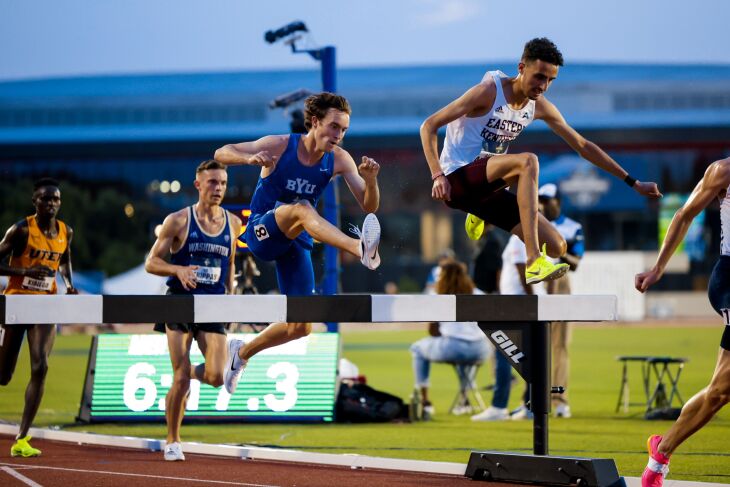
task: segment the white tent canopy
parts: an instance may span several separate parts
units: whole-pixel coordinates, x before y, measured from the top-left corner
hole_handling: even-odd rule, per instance
[[[103,284],[103,294],[110,295],[155,295],[164,294],[167,288],[165,283],[167,278],[150,274],[146,272],[142,264],[123,273],[105,280]]]

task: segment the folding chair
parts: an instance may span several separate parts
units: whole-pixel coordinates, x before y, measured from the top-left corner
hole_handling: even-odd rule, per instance
[[[622,404],[624,413],[628,413],[630,406],[641,405],[645,405],[646,401],[649,397],[649,365],[646,363],[650,356],[620,356],[615,359],[623,363],[619,396],[616,407],[615,412],[618,412]],[[635,403],[630,402],[630,390],[628,378],[628,362],[639,362],[641,366],[642,382],[644,393],[645,401],[639,403]]]
[[[685,363],[689,360],[685,358],[669,357],[651,357],[647,360],[647,364],[654,373],[656,384],[652,393],[647,400],[647,413],[653,409],[663,409],[672,407],[675,395],[681,407],[684,403],[678,389],[678,382]],[[665,385],[665,378],[670,386],[669,394],[667,396],[667,385]],[[671,365],[677,365],[673,372]]]
[[[451,405],[450,410],[451,414],[462,414],[474,412],[478,412],[486,408],[485,403],[479,391],[476,381],[477,373],[483,362],[479,361],[480,362],[462,363],[449,362],[453,367],[459,382],[459,389]]]
[[[653,411],[671,408],[675,396],[681,407],[684,403],[678,389],[678,382],[683,368],[688,359],[684,358],[649,356],[620,356],[616,358],[623,363],[620,390],[616,409],[617,413],[623,403],[623,411],[627,413],[630,405],[645,405],[647,415]],[[631,403],[628,376],[628,362],[640,362],[645,401],[638,403]],[[678,367],[673,369],[674,364]],[[668,386],[670,392],[667,394]]]

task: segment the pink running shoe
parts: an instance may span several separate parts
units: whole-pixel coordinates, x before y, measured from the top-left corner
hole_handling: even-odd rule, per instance
[[[651,435],[647,441],[647,446],[650,457],[647,466],[644,471],[641,480],[642,487],[662,487],[664,479],[669,471],[669,457],[663,454],[658,451],[658,446],[662,439],[661,435]]]

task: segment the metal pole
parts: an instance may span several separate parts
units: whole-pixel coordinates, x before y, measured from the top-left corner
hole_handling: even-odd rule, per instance
[[[335,93],[337,92],[336,83],[336,48],[332,46],[328,46],[321,49],[320,53],[321,57],[322,73],[322,83],[324,91]]]
[[[530,324],[533,359],[531,363],[530,382],[529,386],[531,409],[534,416],[533,423],[533,454],[538,455],[548,455],[548,417],[550,410],[551,390],[550,322],[535,322]]]
[[[338,250],[329,245],[325,245],[325,262],[322,288],[324,295],[334,295],[340,291],[340,281],[339,276],[340,266]],[[336,93],[336,48],[328,45],[320,50],[321,71],[323,90],[332,93]],[[340,227],[339,209],[338,178],[334,178],[325,190],[323,197],[323,215],[325,219],[338,228]],[[338,323],[327,322],[327,328],[329,332],[338,332]]]

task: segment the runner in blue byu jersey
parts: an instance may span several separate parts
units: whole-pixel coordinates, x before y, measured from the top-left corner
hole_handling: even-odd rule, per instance
[[[196,173],[195,186],[199,193],[198,203],[168,215],[145,263],[145,268],[149,273],[168,277],[168,294],[232,294],[236,240],[242,225],[241,220],[221,207],[227,184],[226,166],[212,159],[199,164]],[[155,325],[155,330],[166,333],[173,370],[173,383],[166,397],[165,412],[168,431],[164,457],[168,461],[185,460],[180,443],[180,427],[192,378],[219,388],[223,383],[223,369],[227,360],[225,323],[167,323]],[[199,347],[205,358],[205,362],[192,367],[190,360],[190,350],[193,338],[197,341]],[[169,263],[164,260],[168,253],[172,255]]]
[[[547,38],[537,38],[526,43],[516,76],[509,76],[499,71],[487,72],[481,82],[468,90],[460,97],[426,119],[421,126],[421,141],[433,182],[432,197],[467,213],[466,230],[471,238],[478,239],[486,221],[520,237],[527,247],[526,277],[528,284],[559,278],[568,271],[567,263],[551,263],[545,254],[555,258],[562,256],[566,249],[565,241],[546,219],[538,214],[538,183],[539,167],[537,155],[530,153],[508,154],[509,146],[534,119],[541,119],[574,150],[582,157],[625,182],[640,194],[652,197],[661,196],[655,183],[636,181],[618,163],[596,145],[582,137],[568,124],[556,107],[543,96],[557,76],[564,59],[555,45]],[[445,126],[446,134],[443,149],[439,157],[437,134],[439,129]],[[516,195],[507,191],[507,186],[517,186]]]
[[[226,145],[216,151],[214,159],[228,165],[257,165],[263,167],[251,203],[251,214],[244,236],[251,252],[258,258],[276,263],[277,277],[281,293],[288,295],[310,295],[314,293],[314,275],[311,257],[312,239],[328,244],[360,258],[363,265],[374,271],[380,264],[378,249],[381,228],[374,214],[379,205],[379,191],[377,181],[379,164],[366,156],[358,167],[350,154],[339,146],[349,126],[351,108],[344,97],[324,92],[305,99],[305,126],[308,131],[305,135],[296,134],[267,136],[252,142]],[[275,323],[246,345],[241,340],[231,340],[229,347],[230,367],[226,367],[225,385],[230,394],[235,390],[238,379],[248,360],[259,351],[308,335],[312,329],[309,323]],[[361,230],[353,226],[351,231],[359,238],[349,237],[318,214],[316,207],[319,198],[332,177],[340,174],[363,210],[368,213]]]

